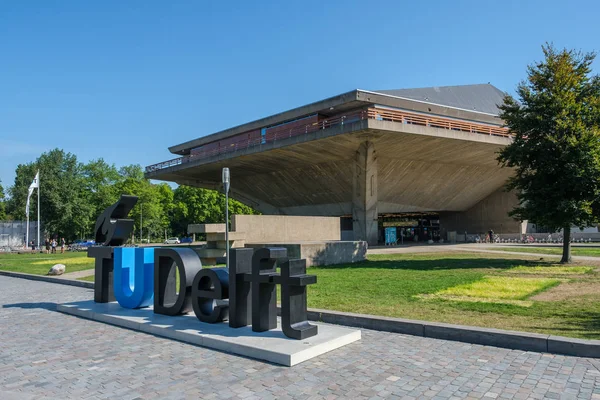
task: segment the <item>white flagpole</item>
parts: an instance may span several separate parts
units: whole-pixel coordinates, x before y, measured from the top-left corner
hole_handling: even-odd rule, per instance
[[[27,249],[29,246],[29,213],[28,211],[30,210],[27,210],[27,214],[26,231],[26,239],[25,248]]]
[[[40,182],[39,175],[38,176],[38,183],[37,181],[38,187],[37,186],[38,192],[38,203],[37,212],[38,216],[37,231],[37,245],[39,250],[40,246],[39,248],[40,244]],[[39,170],[38,173],[39,174]]]

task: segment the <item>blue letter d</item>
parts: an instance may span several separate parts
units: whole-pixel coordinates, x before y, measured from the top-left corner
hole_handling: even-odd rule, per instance
[[[154,248],[121,248],[119,247],[114,249],[114,269],[113,273],[114,281],[114,295],[119,304],[125,308],[137,308],[149,306],[153,304],[154,280]]]

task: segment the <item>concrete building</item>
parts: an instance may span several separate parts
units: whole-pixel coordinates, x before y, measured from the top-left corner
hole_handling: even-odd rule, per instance
[[[521,233],[521,224],[508,217],[507,213],[517,201],[515,195],[502,191],[511,171],[499,167],[495,152],[512,141],[498,116],[497,106],[505,94],[490,84],[473,85],[378,91],[355,90],[186,142],[169,148],[178,158],[146,167],[147,178],[212,189],[220,189],[221,168],[230,167],[232,179],[232,196],[267,215],[342,216],[342,240],[365,240],[370,244],[381,242],[384,226],[396,226],[408,241],[442,237],[451,231],[481,233],[492,229],[498,233]]]

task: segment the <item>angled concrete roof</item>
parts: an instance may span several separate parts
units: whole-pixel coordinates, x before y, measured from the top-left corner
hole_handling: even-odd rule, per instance
[[[363,106],[375,104],[413,111],[493,124],[502,124],[497,116],[499,112],[495,104],[501,104],[504,93],[490,84],[436,87],[427,88],[369,91],[358,89],[257,120],[169,147],[172,153],[182,155],[189,154],[191,149],[195,147],[241,133],[267,126],[271,126],[313,114],[334,115]]]
[[[452,86],[446,86],[406,89],[384,90],[375,90],[374,92],[421,101],[452,107],[498,115],[499,110],[496,106],[502,104],[505,93],[489,83],[487,84],[479,84]]]

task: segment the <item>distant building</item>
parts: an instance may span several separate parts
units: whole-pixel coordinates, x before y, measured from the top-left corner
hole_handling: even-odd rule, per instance
[[[497,233],[524,233],[523,225],[506,214],[517,202],[516,195],[502,191],[511,170],[499,168],[495,153],[512,140],[499,117],[497,105],[502,104],[504,93],[490,84],[473,85],[373,91],[355,90],[180,144],[169,148],[178,158],[146,167],[146,177],[198,187],[220,189],[221,168],[230,167],[232,179],[232,196],[266,214],[342,216],[342,238],[366,240],[371,244],[382,243],[384,227],[395,226],[406,240],[424,240],[446,236],[450,231],[482,233],[491,229]]]

